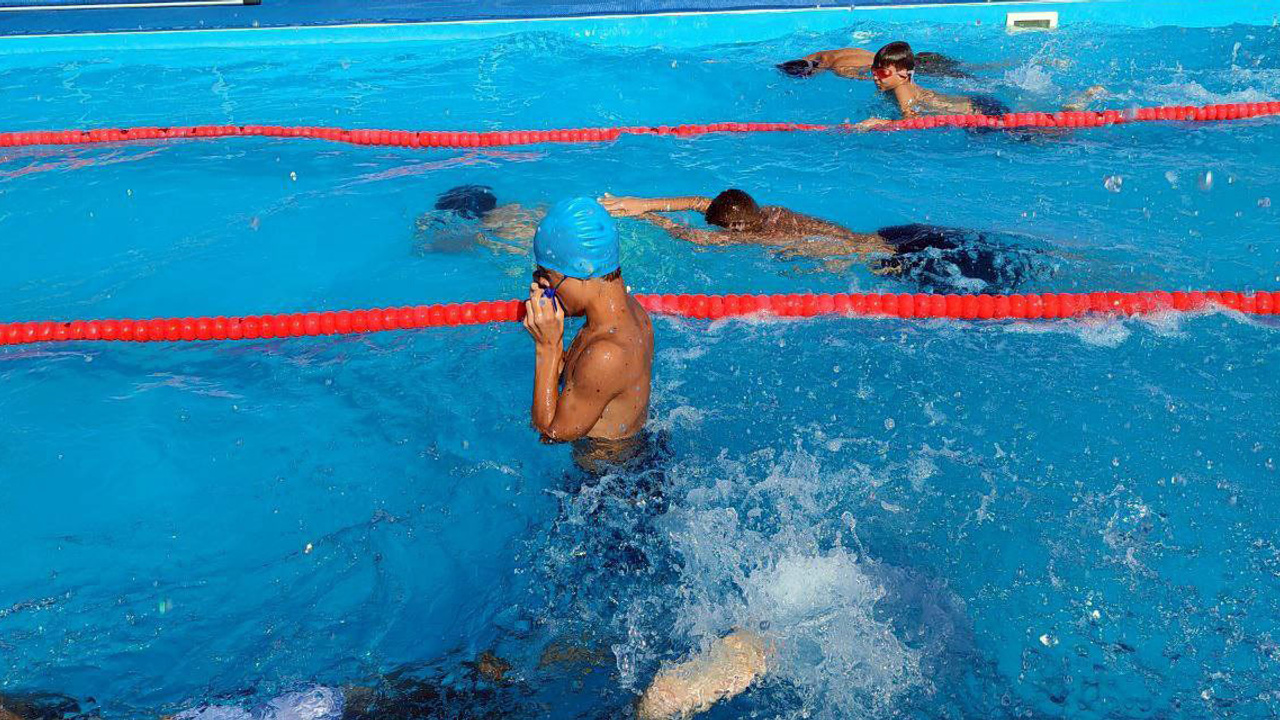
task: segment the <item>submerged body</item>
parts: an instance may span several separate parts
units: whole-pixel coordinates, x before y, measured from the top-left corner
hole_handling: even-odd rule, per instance
[[[468,252],[478,246],[497,252],[511,254],[527,254],[537,225],[545,215],[545,208],[539,207],[528,208],[516,203],[499,203],[492,189],[483,185],[460,185],[443,192],[437,199],[432,211],[420,215],[414,224],[420,251],[447,254]]]

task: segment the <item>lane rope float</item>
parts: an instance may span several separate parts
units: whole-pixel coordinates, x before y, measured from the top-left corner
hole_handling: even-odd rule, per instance
[[[81,130],[0,132],[0,147],[71,146],[156,140],[257,136],[262,137],[310,138],[357,145],[420,148],[460,148],[503,147],[552,143],[561,144],[614,142],[622,135],[670,135],[688,137],[717,133],[851,131],[853,125],[758,122],[725,122],[721,123],[539,130],[469,132],[354,129],[308,126],[238,125],[108,128]],[[1171,106],[1099,111],[1066,111],[1054,113],[1012,113],[1000,116],[974,115],[940,115],[892,121],[872,131],[924,130],[949,127],[998,129],[1049,128],[1089,128],[1145,122],[1221,122],[1280,115],[1280,101],[1196,106]]]
[[[1241,293],[1232,291],[1182,292],[1136,292],[1051,293],[1016,295],[860,294],[711,295],[691,294],[636,295],[646,309],[657,313],[709,320],[755,315],[804,318],[825,315],[896,317],[906,319],[950,318],[963,320],[1070,319],[1092,314],[1137,315],[1159,312],[1194,312],[1222,308],[1252,315],[1280,315],[1280,292]],[[50,342],[83,341],[178,342],[182,341],[245,340],[353,334],[397,330],[523,321],[523,302],[516,300],[369,309],[229,317],[174,317],[142,319],[0,323],[0,346]]]

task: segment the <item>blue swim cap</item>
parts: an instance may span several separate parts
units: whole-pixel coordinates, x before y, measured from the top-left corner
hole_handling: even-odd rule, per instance
[[[584,196],[560,201],[551,208],[538,227],[533,244],[535,261],[539,266],[577,279],[591,279],[607,275],[620,268],[618,239],[614,220],[596,200]]]

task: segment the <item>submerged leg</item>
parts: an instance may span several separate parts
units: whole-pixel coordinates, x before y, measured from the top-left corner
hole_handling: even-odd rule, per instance
[[[710,649],[679,664],[662,669],[642,696],[637,709],[638,720],[656,720],[672,718],[685,718],[708,709],[717,702],[733,697],[744,691],[765,674],[768,653],[764,639],[751,631],[737,630],[715,641]]]

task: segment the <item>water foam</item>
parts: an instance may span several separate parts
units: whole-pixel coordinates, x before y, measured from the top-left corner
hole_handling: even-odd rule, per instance
[[[737,462],[723,455],[702,472],[682,467],[677,474],[693,474],[685,500],[658,521],[675,557],[678,591],[673,608],[674,626],[671,660],[682,656],[681,646],[690,651],[706,650],[714,640],[737,627],[761,633],[773,647],[769,685],[784,689],[786,715],[813,717],[872,717],[893,707],[909,690],[929,687],[920,666],[924,652],[900,641],[885,600],[891,594],[903,594],[890,588],[892,571],[858,551],[854,516],[838,511],[843,495],[872,481],[866,468],[831,473],[822,469],[813,455],[798,449],[776,459],[770,450]],[[621,667],[634,668],[637,648],[629,642],[615,647]],[[640,597],[632,607],[647,607],[650,599]]]

